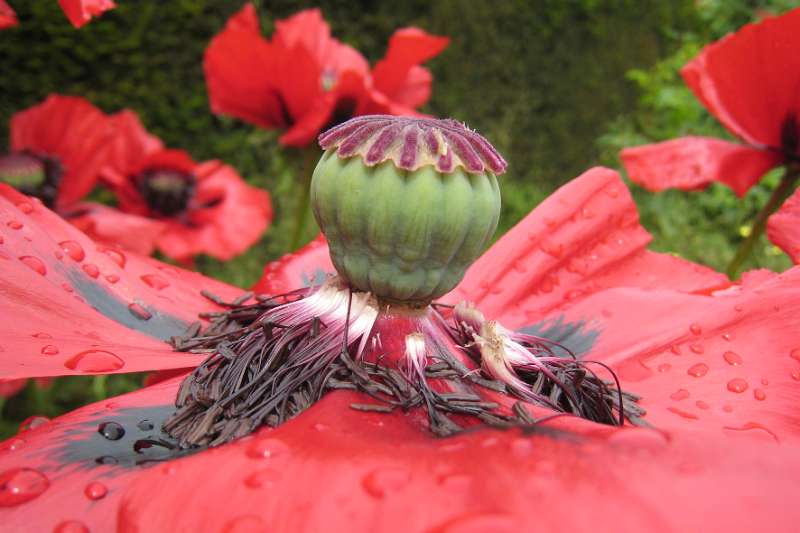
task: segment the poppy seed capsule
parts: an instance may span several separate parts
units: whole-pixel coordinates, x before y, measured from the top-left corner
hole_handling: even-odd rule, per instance
[[[447,293],[462,279],[466,269],[488,245],[496,228],[500,212],[500,196],[496,175],[505,172],[506,162],[485,138],[456,121],[387,116],[362,116],[350,120],[322,134],[318,140],[325,151],[314,172],[311,187],[311,203],[317,221],[328,240],[332,261],[338,272],[355,289],[373,292],[380,300],[421,305]]]

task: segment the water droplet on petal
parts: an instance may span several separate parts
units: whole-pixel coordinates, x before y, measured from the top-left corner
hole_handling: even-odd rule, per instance
[[[118,460],[114,457],[113,456],[105,455],[106,456],[101,456],[96,458],[95,461],[97,464],[108,465],[114,465],[118,464]]]
[[[677,355],[681,355],[681,350],[679,345],[678,344],[674,344],[670,346],[670,350],[673,354]]]
[[[671,394],[670,397],[672,399],[678,401],[686,399],[690,397],[690,393],[685,389],[678,389],[678,390]]]
[[[407,485],[410,480],[410,474],[406,469],[398,467],[383,467],[375,470],[365,475],[362,481],[362,486],[368,494],[378,499],[381,499]]]
[[[137,318],[143,320],[148,320],[152,317],[152,313],[145,308],[141,305],[137,303],[132,303],[128,305],[129,312]]]
[[[50,422],[49,418],[42,416],[38,416],[34,415],[25,419],[19,426],[19,433],[34,429],[38,427],[42,426]]]
[[[164,278],[156,274],[146,274],[139,277],[143,282],[152,288],[158,290],[162,290],[167,287],[171,284]]]
[[[124,366],[124,361],[114,354],[110,352],[102,350],[88,350],[77,354],[73,356],[63,364],[68,369],[85,373],[106,372],[110,372],[118,370]]]
[[[40,333],[36,333],[32,334],[33,337],[41,339],[53,339],[52,335],[42,332],[38,332]]]
[[[762,378],[761,380],[761,384],[765,386],[769,385],[769,381],[765,378]]]
[[[696,343],[690,345],[690,351],[691,351],[696,354],[702,354],[704,353],[704,349],[702,345],[698,343]]]
[[[723,354],[723,359],[729,364],[733,366],[738,366],[742,364],[742,358],[735,352],[728,351]]]
[[[701,335],[702,333],[702,329],[700,325],[695,323],[694,323],[690,325],[690,332],[695,335]]]
[[[119,423],[111,421],[112,422],[105,422],[101,423],[98,427],[98,432],[105,438],[114,441],[119,440],[125,435],[125,431],[123,427]]]
[[[85,257],[85,253],[83,248],[78,242],[69,240],[70,241],[64,241],[58,244],[64,252],[72,259],[77,262],[81,262]]]
[[[724,412],[729,413],[733,412],[734,410],[733,406],[729,404],[725,404],[722,409]]]
[[[25,444],[25,440],[18,438],[12,438],[0,443],[0,451],[15,451],[21,449]]]
[[[733,334],[729,332],[728,333],[724,333],[722,336],[723,339],[730,342],[731,341],[733,340]]]
[[[143,419],[137,423],[137,428],[142,431],[149,431],[153,429],[154,429],[154,425],[151,421],[147,419]]]
[[[438,533],[483,533],[487,532],[496,533],[517,533],[521,530],[519,526],[518,521],[507,515],[496,513],[472,513],[452,519],[432,529]]]
[[[101,499],[107,495],[108,491],[107,487],[103,484],[99,482],[93,482],[88,484],[85,488],[84,493],[89,500],[97,500]]]
[[[17,230],[18,230],[24,227],[24,225],[18,221],[16,220],[12,220],[8,222],[7,221],[7,225],[10,229]]]
[[[227,522],[223,527],[221,533],[263,533],[270,530],[267,525],[260,517],[249,515],[235,518]]]
[[[674,407],[668,407],[667,410],[683,418],[693,420],[697,420],[699,417],[696,415],[679,409]]]
[[[89,533],[90,531],[87,526],[83,523],[79,521],[75,520],[69,520],[61,522],[54,528],[53,533]]]
[[[697,377],[702,377],[706,375],[709,369],[708,365],[704,363],[698,363],[689,368],[687,372],[690,376]]]
[[[706,410],[709,409],[710,406],[705,402],[701,400],[697,400],[695,403],[696,406],[700,409]]]
[[[16,204],[16,206],[19,210],[25,214],[29,214],[33,212],[34,209],[32,205],[28,202],[21,202],[18,204]]]
[[[737,378],[730,380],[727,384],[727,389],[732,392],[737,393],[741,393],[748,389],[748,383],[743,379]]]
[[[800,371],[796,371],[791,374],[792,379],[796,381],[800,381]]]
[[[126,259],[125,255],[121,252],[117,250],[110,248],[102,248],[100,251],[110,258],[113,262],[117,264],[119,267],[124,268],[126,263]]]
[[[110,284],[114,284],[118,282],[120,278],[118,275],[114,274],[110,274],[105,276],[105,278]]]
[[[266,488],[270,488],[274,486],[280,478],[280,474],[277,470],[271,469],[262,469],[251,473],[245,478],[244,483],[247,487],[254,489]]]
[[[289,447],[283,442],[279,440],[271,438],[257,438],[247,446],[246,452],[247,456],[254,458],[275,458],[287,453],[289,451]]]
[[[82,268],[85,273],[92,278],[98,278],[99,274],[99,269],[96,265],[91,263],[83,264]]]
[[[800,348],[795,348],[797,349],[793,349],[790,353],[790,357],[798,361],[800,361]]]
[[[671,369],[671,365],[667,364],[662,364],[657,367],[658,372],[663,373],[664,373],[670,370]]]
[[[761,389],[754,389],[753,394],[754,394],[754,398],[759,401],[763,401],[766,399],[766,395],[764,391]]]
[[[0,473],[0,507],[11,507],[27,502],[36,498],[48,489],[49,485],[49,481],[45,475],[38,471],[30,468],[16,468]]]
[[[58,347],[54,345],[46,345],[41,349],[40,354],[50,356],[54,355],[58,355],[59,351]]]
[[[45,264],[39,259],[35,257],[31,256],[22,256],[18,259],[31,269],[43,276],[46,275],[47,271]]]

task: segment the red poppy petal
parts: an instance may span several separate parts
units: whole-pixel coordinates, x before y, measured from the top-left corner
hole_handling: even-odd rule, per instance
[[[636,207],[627,188],[616,172],[603,168],[593,168],[559,189],[499,240],[470,268],[461,284],[444,299],[450,302],[472,300],[487,316],[503,321],[506,326],[513,327],[531,323],[556,310],[565,308],[598,291],[611,287],[669,288],[678,291],[701,291],[729,285],[726,277],[709,269],[666,254],[650,252],[645,249],[652,237],[640,226]]]
[[[360,413],[348,407],[363,396],[336,391],[289,423],[215,450],[143,472],[126,491],[120,506],[118,527],[121,532],[190,530],[227,531],[360,531],[383,532],[416,531],[597,531],[598,524],[611,524],[613,531],[791,530],[800,513],[787,503],[796,494],[795,477],[800,461],[794,447],[769,447],[767,454],[756,444],[683,435],[668,442],[655,432],[638,429],[606,429],[587,424],[582,435],[561,434],[524,436],[518,431],[481,430],[448,439],[435,439],[402,414]]]
[[[67,17],[75,28],[79,28],[89,22],[93,17],[97,17],[106,11],[116,7],[115,3],[111,0],[59,0],[59,4]]]
[[[310,109],[301,117],[279,137],[279,142],[285,146],[304,147],[315,141],[323,127],[329,122],[336,105],[336,98],[334,93],[327,93],[320,98],[314,101]]]
[[[243,252],[257,241],[265,231],[272,219],[271,199],[267,191],[250,186],[241,178],[234,168],[216,161],[208,161],[197,166],[195,172],[198,178],[198,184],[192,206],[187,213],[188,223],[179,220],[165,219],[166,226],[157,243],[160,250],[169,257],[181,260],[188,259],[201,253],[224,260],[229,259]]]
[[[91,531],[113,531],[120,498],[133,479],[149,468],[164,471],[157,461],[165,450],[157,446],[140,448],[141,454],[134,451],[134,442],[156,435],[163,419],[171,412],[179,380],[173,380],[84,407],[23,432],[0,443],[0,477],[25,468],[20,479],[29,483],[20,484],[18,504],[3,501],[5,493],[0,489],[0,508],[5,529],[13,531],[60,531],[56,526],[65,521],[78,521]],[[108,422],[119,424],[124,432],[121,436],[113,425],[104,427],[106,435],[120,439],[106,438],[100,433],[100,425]]]
[[[744,196],[751,187],[758,182],[767,171],[781,163],[782,158],[779,154],[713,138],[701,137],[684,137],[659,143],[623,149],[620,155],[626,170],[633,181],[652,191],[659,191],[671,188],[690,190],[700,189],[715,181],[728,185],[739,197]]]
[[[800,8],[778,17],[768,18],[756,24],[746,25],[738,31],[708,46],[681,71],[686,82],[706,108],[734,134],[752,144],[780,148],[782,144],[781,134],[784,121],[791,115],[797,116],[800,112],[800,56],[796,53],[800,43]]]
[[[16,26],[19,24],[16,14],[13,9],[9,6],[5,0],[0,0],[0,30],[5,29]]]
[[[31,151],[57,157],[64,170],[59,187],[58,204],[62,206],[78,201],[92,189],[108,160],[111,136],[113,132],[111,122],[105,114],[83,98],[63,96],[52,94],[42,103],[15,114],[11,120],[11,149]]]
[[[128,213],[100,204],[89,204],[83,203],[76,208],[79,215],[69,217],[69,221],[96,242],[112,246],[118,246],[144,256],[150,256],[155,249],[157,241],[166,229],[166,224],[162,221],[144,216]]]
[[[396,31],[390,40],[388,50],[385,58],[378,62],[373,70],[373,79],[376,88],[385,94],[392,100],[412,108],[424,104],[430,93],[430,77],[415,67],[441,53],[449,45],[449,38],[432,35],[418,28],[405,28]]]
[[[289,114],[295,121],[299,119],[312,108],[316,100],[322,97],[323,89],[321,80],[322,70],[320,65],[306,48],[299,46],[288,49],[281,49],[280,53],[276,59],[276,69],[274,73],[276,85],[280,87],[280,94],[286,105]]]
[[[330,259],[328,247],[324,237],[321,233],[317,238],[295,252],[285,255],[278,260],[271,262],[265,266],[262,276],[254,286],[252,290],[261,294],[282,294],[298,288],[320,282],[335,271]]]
[[[308,51],[316,62],[320,65],[327,54],[332,39],[330,29],[323,17],[320,8],[302,10],[289,18],[275,21],[275,30],[272,41],[285,49],[301,47]]]
[[[758,275],[746,280],[745,286],[735,286],[706,295],[624,288],[619,288],[598,292],[566,311],[564,319],[570,322],[581,321],[596,334],[594,345],[585,358],[601,360],[616,370],[624,388],[642,396],[641,405],[648,411],[645,420],[657,428],[673,432],[703,429],[737,438],[796,443],[800,437],[800,416],[796,409],[800,391],[800,288],[800,268],[796,267],[780,275]]]
[[[124,372],[186,367],[196,364],[197,356],[174,353],[162,339],[182,334],[188,324],[197,320],[197,313],[218,308],[199,293],[206,289],[229,301],[242,292],[227,285],[126,252],[97,245],[75,228],[42,206],[38,200],[28,198],[6,185],[0,186],[0,306],[4,313],[4,320],[0,320],[0,342],[7,357],[0,357],[0,377],[11,378],[75,374]]]
[[[240,9],[240,11],[231,16],[226,23],[225,29],[229,29],[243,31],[248,31],[255,34],[260,35],[260,26],[257,13],[255,7],[252,3],[248,2]]]
[[[767,228],[767,234],[771,242],[782,249],[792,260],[796,264],[800,264],[800,189],[797,189],[794,193],[783,205],[778,211],[769,217]]]
[[[224,30],[214,37],[206,50],[204,57],[204,69],[211,108],[214,113],[225,114],[240,118],[265,128],[283,127],[288,123],[289,117],[279,94],[274,75],[276,71],[276,52],[274,47],[253,30],[251,18],[255,15],[251,4],[246,4],[244,8],[230,19]]]
[[[9,398],[17,394],[24,389],[27,383],[28,379],[8,379],[0,378],[0,399]]]
[[[124,110],[111,116],[111,121],[115,131],[112,144],[109,165],[117,176],[124,176],[132,173],[141,165],[141,161],[150,155],[163,149],[163,143],[159,138],[149,133],[141,122],[137,114],[130,110]],[[114,186],[122,185],[112,180]]]

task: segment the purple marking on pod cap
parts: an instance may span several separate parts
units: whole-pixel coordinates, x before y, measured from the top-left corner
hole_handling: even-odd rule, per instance
[[[399,168],[414,170],[427,165],[434,166],[439,172],[451,172],[459,166],[469,173],[483,173],[489,171],[501,175],[507,167],[507,163],[485,138],[456,120],[404,117],[385,115],[368,115],[354,118],[319,135],[319,142],[322,149],[335,151],[340,158],[359,156],[369,167],[389,160]]]

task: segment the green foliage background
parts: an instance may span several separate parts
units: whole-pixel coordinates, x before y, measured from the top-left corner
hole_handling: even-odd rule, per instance
[[[619,148],[689,134],[728,135],[702,108],[683,85],[676,71],[705,44],[755,18],[763,11],[781,12],[793,6],[790,0],[537,0],[456,0],[388,2],[329,0],[319,1],[256,1],[265,35],[271,34],[274,21],[306,7],[320,6],[335,36],[363,52],[373,64],[382,57],[393,30],[412,24],[453,39],[448,50],[428,64],[435,76],[433,97],[424,112],[461,119],[487,136],[510,161],[509,173],[503,177],[503,214],[498,235],[508,229],[554,189],[596,163],[617,167]],[[241,7],[244,0],[119,0],[117,8],[79,30],[72,29],[55,0],[8,0],[20,17],[20,27],[0,33],[0,123],[6,124],[12,113],[38,102],[51,92],[85,96],[109,113],[128,107],[138,111],[147,127],[169,145],[189,150],[197,160],[217,158],[233,164],[248,181],[272,192],[276,221],[260,243],[238,258],[225,264],[201,257],[195,266],[208,274],[245,287],[256,281],[264,264],[289,250],[292,219],[305,185],[296,151],[278,148],[276,134],[209,113],[201,57],[210,38],[221,29],[227,18]],[[645,226],[654,234],[654,249],[672,252],[722,270],[740,238],[739,229],[752,218],[778,180],[773,175],[740,202],[726,188],[713,186],[703,193],[647,193],[633,186]],[[61,379],[46,392],[30,384],[24,394],[7,402],[0,419],[0,436],[11,432],[19,420],[32,413],[54,415],[76,405],[136,386],[142,377]],[[778,250],[764,241],[748,265],[782,270],[790,264]],[[6,146],[7,130],[0,127],[0,145]],[[313,224],[309,224],[304,240],[314,237]]]

